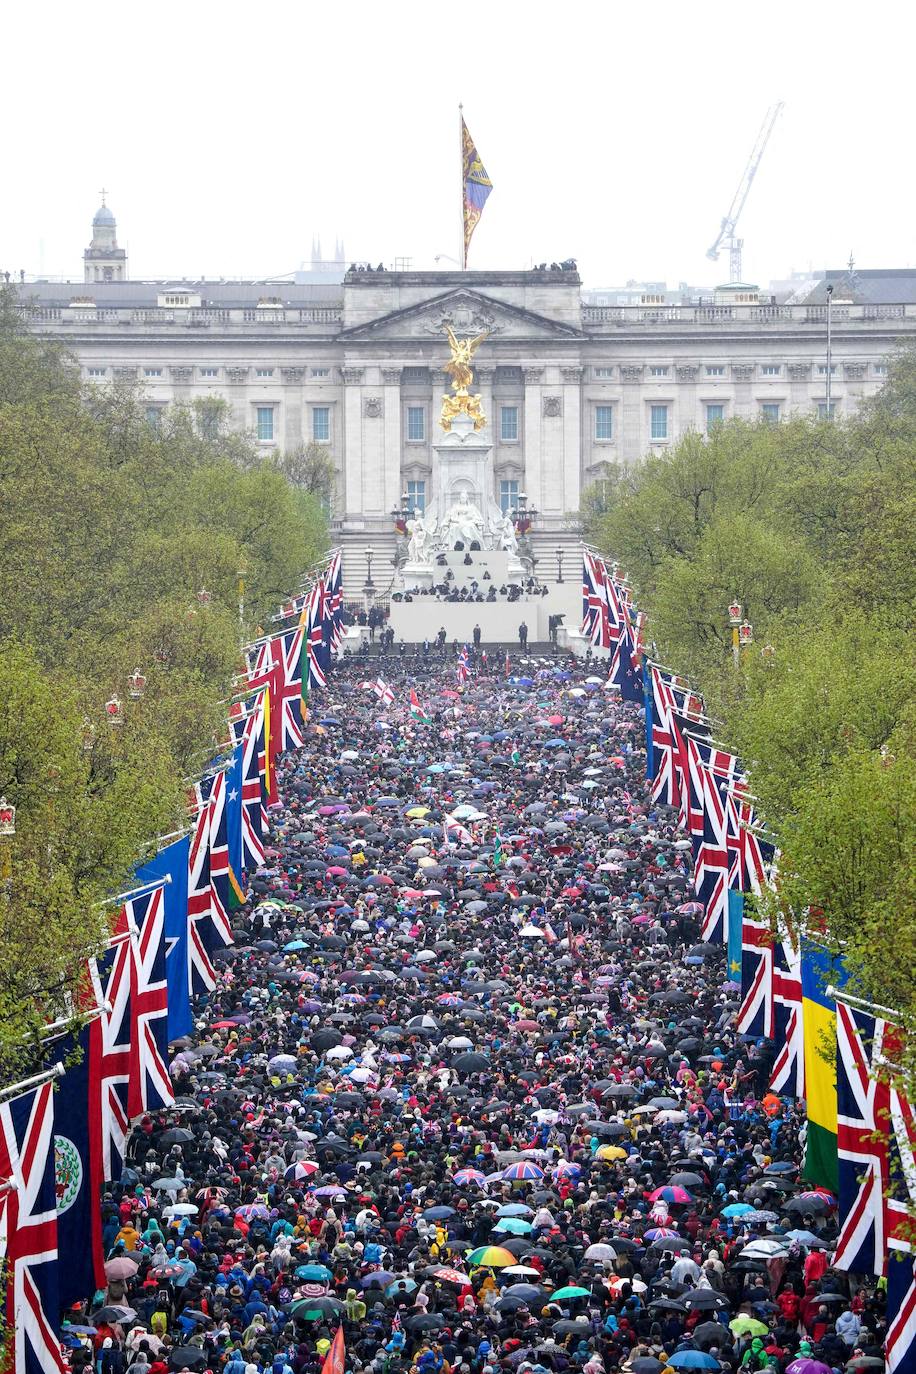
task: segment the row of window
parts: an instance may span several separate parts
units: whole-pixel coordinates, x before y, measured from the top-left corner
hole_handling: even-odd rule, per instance
[[[615,437],[614,405],[596,405],[594,409],[593,437],[596,442],[613,442]],[[276,437],[276,407],[269,405],[255,406],[255,432],[259,442],[274,442]],[[311,439],[316,442],[329,443],[331,439],[331,409],[326,406],[312,406],[311,411]],[[649,408],[650,440],[665,441],[669,439],[669,404],[652,404]],[[407,413],[407,440],[413,442],[424,441],[426,434],[426,413],[424,407],[409,407]],[[500,435],[504,441],[518,441],[518,407],[502,407],[500,411]],[[705,406],[705,423],[707,431],[726,420],[725,404],[708,402]],[[760,416],[769,422],[778,423],[782,415],[782,404],[778,402],[761,402]],[[205,413],[200,421],[205,436],[215,437],[216,419]],[[161,406],[147,407],[147,421],[158,427],[161,415]],[[500,501],[511,499],[513,492],[517,496],[517,483],[502,483],[507,492],[501,492]],[[827,402],[817,402],[819,418],[828,418]],[[831,404],[830,415],[834,412],[835,404]],[[503,504],[503,510],[513,508]]]
[[[499,481],[498,502],[503,515],[517,510],[520,487],[519,481],[514,479],[507,479]],[[410,510],[419,509],[422,513],[426,507],[426,481],[423,479],[407,480],[406,489],[408,500],[408,506]]]
[[[672,377],[672,368],[667,365],[649,365],[648,372],[649,378],[661,380]],[[708,378],[725,378],[728,370],[724,363],[704,366],[704,375]],[[780,377],[784,374],[782,364],[762,364],[759,370],[763,377]],[[166,371],[160,367],[144,367],[143,378],[150,380],[162,379]],[[219,378],[220,369],[216,367],[199,367],[198,374],[201,379],[211,380]],[[593,368],[593,377],[602,380],[611,379],[614,369],[610,366]],[[87,367],[87,376],[97,379],[106,378],[109,374],[108,367]],[[271,367],[256,367],[255,379],[268,380],[274,377],[275,369]],[[310,376],[314,379],[328,379],[332,370],[327,367],[310,368]],[[887,376],[887,364],[872,364],[872,370],[875,375]],[[820,376],[827,376],[827,364],[817,364],[816,373]],[[410,422],[410,414],[419,412],[422,408],[408,407],[408,430]],[[518,407],[503,407],[503,413],[515,411],[517,425]],[[831,375],[837,375],[837,364],[830,366]],[[404,369],[404,372],[421,370],[427,373],[427,369]],[[515,437],[507,434],[502,434],[503,439]]]
[[[213,366],[202,366],[197,369],[198,376],[202,379],[209,380],[217,379],[220,374],[220,368]],[[142,368],[143,378],[151,380],[162,379],[165,375],[165,368],[151,366]],[[276,369],[272,367],[255,367],[255,377],[260,380],[269,380],[275,376]],[[92,378],[106,378],[109,374],[109,367],[92,366],[87,368],[87,375]],[[314,379],[326,379],[330,377],[332,370],[328,367],[315,367],[310,370],[310,377]]]

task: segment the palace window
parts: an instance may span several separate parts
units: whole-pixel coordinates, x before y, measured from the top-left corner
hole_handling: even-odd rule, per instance
[[[213,379],[218,377],[218,369],[215,367],[202,367],[200,370],[200,375],[202,378]]]
[[[274,368],[256,368],[256,378],[265,379],[273,377],[274,373]]]
[[[213,440],[219,438],[221,409],[218,403],[205,403],[200,404],[198,411],[198,423],[201,436],[206,439]]]
[[[818,375],[825,376],[828,374],[828,368],[826,364],[819,364],[817,368]],[[836,365],[831,363],[829,370],[831,376],[836,375]]]
[[[649,374],[651,377],[662,378],[668,378],[670,370],[668,366],[656,365],[649,366]]]
[[[272,442],[274,438],[274,408],[269,406],[258,406],[256,410],[256,417],[257,439],[261,442]]]
[[[101,367],[89,367],[87,370],[87,376],[94,378],[103,378],[107,376],[107,368]]]
[[[706,376],[711,377],[723,377],[725,374],[725,369],[724,365],[707,365],[705,369]]]
[[[611,378],[613,375],[613,368],[609,366],[601,366],[593,368],[593,375],[595,379],[604,380]]]
[[[706,404],[706,429],[708,434],[714,426],[723,424],[725,418],[724,405],[720,404]]]
[[[818,419],[825,420],[833,419],[836,411],[836,402],[831,402],[829,404],[825,401],[823,402],[818,402],[817,407]]]
[[[321,367],[311,369],[311,376],[316,379],[328,378],[330,375],[330,368],[326,367]]]
[[[146,420],[151,429],[158,433],[161,428],[161,408],[156,406],[151,406],[146,408],[145,414]]]
[[[312,439],[317,442],[330,442],[330,407],[312,407]]]
[[[777,364],[764,364],[761,368],[761,372],[763,376],[781,376],[781,365]]]
[[[408,406],[407,411],[407,440],[411,442],[423,442],[426,438],[425,408],[421,406]]]
[[[415,480],[408,480],[407,484],[408,510],[420,509],[421,513],[425,511],[426,495],[426,484],[424,479],[417,479]]]
[[[147,378],[161,378],[163,374],[161,368],[144,368],[144,376]]]
[[[500,508],[504,515],[510,513],[518,508],[519,484],[518,480],[510,479],[500,480],[499,499]]]
[[[517,441],[519,436],[518,427],[518,406],[500,406],[500,439],[504,442],[510,442]]]
[[[668,405],[651,405],[650,410],[650,438],[654,441],[668,440]]]
[[[613,441],[613,406],[600,405],[595,407],[594,420],[594,436],[596,441]]]
[[[780,403],[776,402],[761,403],[761,415],[764,420],[770,423],[775,423],[779,422],[781,408]]]

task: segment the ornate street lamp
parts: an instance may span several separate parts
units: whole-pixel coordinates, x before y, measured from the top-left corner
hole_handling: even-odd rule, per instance
[[[557,562],[557,584],[563,583],[563,572],[564,550],[558,546],[555,550],[555,555]]]
[[[15,820],[17,808],[3,796],[0,800],[0,838],[10,838],[15,836],[16,832]]]
[[[750,622],[745,619],[739,627],[739,642],[741,647],[749,645],[753,642],[753,628]]]
[[[106,718],[110,726],[122,726],[124,717],[122,704],[120,700],[117,696],[112,696],[105,704],[105,710]]]
[[[128,685],[129,695],[132,699],[137,700],[143,697],[145,691],[147,679],[137,667],[132,674],[128,677]]]
[[[196,599],[201,606],[208,606],[212,600],[212,593],[205,588],[203,586],[196,594]]]
[[[732,632],[732,652],[734,665],[736,669],[740,666],[740,638],[739,631],[742,615],[742,605],[736,601],[732,601],[728,607],[728,617]]]

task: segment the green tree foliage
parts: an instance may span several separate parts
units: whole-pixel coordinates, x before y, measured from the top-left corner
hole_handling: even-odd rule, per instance
[[[225,736],[226,702],[239,661],[239,576],[244,575],[245,623],[254,629],[268,618],[326,546],[326,519],[317,496],[295,486],[274,460],[263,458],[250,439],[230,432],[222,414],[181,406],[166,409],[156,427],[148,422],[142,397],[129,388],[84,388],[68,354],[23,329],[9,290],[0,293],[0,793],[17,806],[16,836],[0,843],[0,1075],[28,1065],[41,1025],[67,1008],[84,950],[103,940],[113,910],[99,905],[106,894],[129,885],[132,868],[160,834],[185,824],[182,781]],[[104,703],[114,694],[124,703],[124,725],[109,726]],[[136,667],[148,678],[142,700],[130,699],[127,678]]]
[[[899,955],[916,944],[912,853],[916,851],[916,797],[913,785],[916,666],[912,618],[916,597],[916,351],[894,361],[886,387],[856,418],[832,423],[798,417],[779,424],[734,421],[719,427],[707,438],[693,434],[632,470],[616,472],[582,502],[588,538],[626,568],[641,604],[650,612],[649,636],[663,661],[695,678],[720,726],[716,734],[742,754],[767,823],[780,841],[780,899],[795,912],[822,909],[831,938],[843,943],[865,994],[916,1016],[916,961]],[[732,665],[727,605],[738,599],[754,628],[755,645],[743,651],[738,672]]]

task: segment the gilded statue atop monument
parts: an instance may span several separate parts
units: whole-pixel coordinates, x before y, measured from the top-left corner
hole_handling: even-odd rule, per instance
[[[471,361],[478,348],[488,336],[489,331],[485,331],[472,338],[459,339],[449,324],[446,328],[451,357],[442,370],[451,376],[453,394],[444,396],[440,421],[443,431],[451,430],[453,420],[464,413],[472,420],[475,431],[480,431],[485,426],[486,418],[482,413],[479,394],[470,395],[468,389],[473,379]]]

